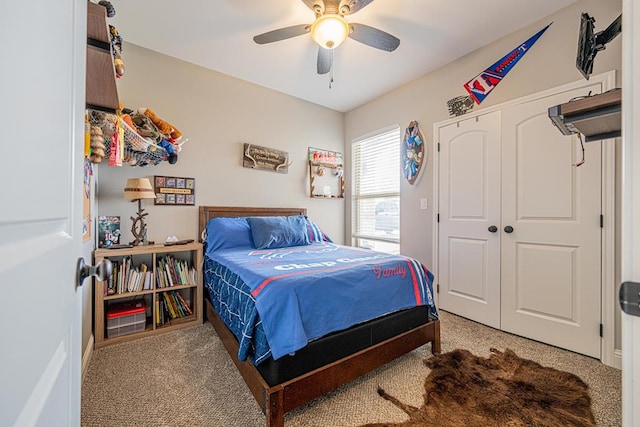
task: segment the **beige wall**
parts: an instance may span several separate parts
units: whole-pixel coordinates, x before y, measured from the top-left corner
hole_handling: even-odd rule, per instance
[[[309,189],[307,154],[308,147],[344,152],[344,114],[311,103],[127,43],[123,49],[126,73],[118,83],[120,98],[127,108],[149,107],[160,117],[173,124],[188,138],[176,164],[172,165],[165,162],[157,166],[137,167],[109,167],[102,163],[96,168],[97,184],[97,215],[120,215],[122,220],[123,242],[132,241],[130,216],[136,214],[137,204],[123,200],[123,191],[127,178],[160,175],[196,178],[196,207],[153,206],[153,201],[145,201],[143,207],[148,214],[148,239],[163,243],[168,235],[174,235],[182,239],[197,238],[198,205],[294,207],[306,207],[310,218],[338,243],[342,243],[344,234],[344,200],[312,199],[308,197]],[[242,149],[244,141],[288,152],[293,163],[286,174],[242,167]],[[91,305],[88,301],[83,312],[83,351],[86,347],[91,331]]]
[[[583,0],[533,24],[480,49],[448,65],[428,74],[345,114],[345,155],[349,160],[351,141],[359,136],[393,124],[399,124],[403,130],[411,120],[417,120],[427,141],[428,163],[413,187],[403,180],[401,191],[401,253],[415,257],[429,266],[433,263],[432,240],[433,236],[432,223],[434,214],[433,185],[433,124],[450,118],[447,107],[447,100],[466,93],[462,85],[516,47],[549,23],[554,22],[537,42],[488,96],[480,106],[475,105],[473,112],[546,89],[582,79],[575,66],[580,17],[581,12],[587,12],[596,19],[596,31],[604,30],[621,12],[621,1]],[[621,86],[621,37],[616,37],[595,59],[594,74],[616,69],[616,86]],[[420,210],[420,198],[428,198],[428,210]],[[347,208],[346,223],[350,225],[351,215]],[[616,323],[616,337],[620,336],[620,328]],[[615,348],[620,348],[618,339]]]
[[[343,152],[343,114],[335,111],[133,45],[124,46],[126,73],[119,83],[119,95],[127,108],[149,107],[160,117],[171,123],[189,138],[174,165],[163,162],[157,166],[115,168],[100,164],[98,174],[98,210],[101,215],[121,215],[125,242],[131,240],[131,217],[136,212],[137,204],[123,200],[123,191],[127,178],[160,175],[191,177],[196,178],[196,205],[307,207],[309,216],[340,243],[344,234],[344,200],[309,199],[307,152],[309,146]],[[171,234],[184,239],[197,237],[197,207],[154,206],[150,199],[142,205],[148,213],[148,238],[161,243]],[[242,167],[243,142],[255,144],[288,152],[293,163],[286,174]]]

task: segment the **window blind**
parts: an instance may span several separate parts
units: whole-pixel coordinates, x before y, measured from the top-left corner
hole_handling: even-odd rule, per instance
[[[352,231],[355,245],[370,247],[374,249],[396,252],[399,248],[399,222],[400,214],[399,210],[400,182],[400,127],[393,127],[353,141],[352,149],[352,192],[353,226]]]

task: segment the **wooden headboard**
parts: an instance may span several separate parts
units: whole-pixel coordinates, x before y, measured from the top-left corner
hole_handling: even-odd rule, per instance
[[[199,206],[199,226],[198,235],[201,239],[207,223],[211,218],[222,217],[260,216],[280,216],[303,215],[307,214],[307,208],[285,208],[263,207],[238,207],[216,206]]]

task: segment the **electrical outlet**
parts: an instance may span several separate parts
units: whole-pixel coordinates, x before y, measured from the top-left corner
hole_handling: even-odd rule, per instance
[[[420,209],[425,210],[428,208],[428,199],[426,198],[421,198],[420,201]]]

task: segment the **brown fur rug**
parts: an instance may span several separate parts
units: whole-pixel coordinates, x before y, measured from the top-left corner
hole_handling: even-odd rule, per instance
[[[425,381],[424,404],[419,409],[405,404],[378,388],[378,393],[407,413],[411,419],[407,422],[370,424],[367,427],[416,427],[420,426],[439,427],[470,426],[484,427],[507,426],[595,426],[595,420],[590,408],[591,402],[587,385],[576,375],[540,365],[530,360],[522,359],[509,349],[502,352],[492,348],[489,358],[477,357],[468,351],[459,349],[448,353],[435,355],[424,362],[432,370]]]

